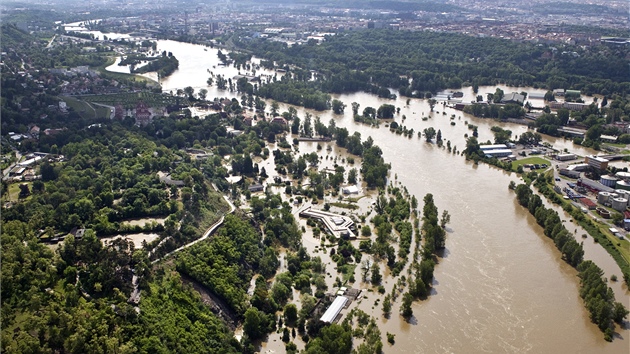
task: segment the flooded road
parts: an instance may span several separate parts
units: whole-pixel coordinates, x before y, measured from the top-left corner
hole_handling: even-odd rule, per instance
[[[617,335],[612,343],[605,342],[602,333],[592,324],[580,298],[578,273],[562,260],[552,241],[545,236],[528,211],[518,205],[508,186],[510,181],[520,182],[517,176],[486,165],[474,165],[463,158],[416,137],[417,132],[429,127],[441,130],[444,141],[448,141],[460,151],[465,148],[466,134],[472,134],[465,122],[479,126],[479,141],[493,140],[491,126],[498,125],[519,135],[528,130],[526,126],[478,119],[438,104],[432,114],[425,100],[400,98],[394,100],[382,99],[366,93],[335,95],[348,106],[344,115],[335,115],[330,112],[309,112],[320,116],[324,124],[333,118],[337,126],[360,132],[365,140],[370,135],[382,149],[385,160],[392,164],[392,175],[420,200],[427,193],[432,193],[439,211],[447,209],[451,216],[444,257],[436,267],[433,293],[427,300],[414,303],[414,318],[408,323],[399,316],[400,297],[394,306],[391,319],[382,319],[380,306],[374,306],[374,301],[383,296],[368,292],[358,307],[382,320],[381,333],[397,333],[395,346],[385,345],[384,352],[435,353],[483,353],[626,353],[630,351],[629,331],[617,328]],[[180,69],[161,82],[166,93],[188,86],[209,89],[208,97],[238,97],[240,95],[205,86],[209,70],[231,77],[239,72],[233,67],[218,67],[217,51],[205,47],[170,41],[158,41],[158,50],[171,51],[179,59]],[[378,128],[355,123],[350,108],[352,101],[360,104],[360,112],[367,106],[378,108],[383,102],[402,108],[394,120],[416,131],[411,139],[391,133],[383,124]],[[584,243],[586,259],[591,259],[604,269],[607,277],[614,273],[621,278],[621,272],[608,254],[589,237]],[[583,155],[594,152],[572,144],[571,140],[544,137],[559,150],[565,149]],[[616,283],[613,287],[618,300],[630,308],[630,298],[626,287]],[[545,92],[529,88],[515,88],[501,87],[505,92]],[[264,350],[284,351],[282,342],[265,344]],[[469,87],[463,89],[465,102],[475,97]],[[388,293],[394,282],[387,274],[383,280]],[[479,94],[494,92],[495,87],[480,87]],[[300,143],[300,153],[309,152],[308,144]],[[357,270],[355,287],[362,286]],[[304,116],[304,109],[298,109],[300,117]],[[288,106],[280,104],[281,112]],[[320,244],[311,237],[309,242]],[[568,225],[570,232],[576,228]]]

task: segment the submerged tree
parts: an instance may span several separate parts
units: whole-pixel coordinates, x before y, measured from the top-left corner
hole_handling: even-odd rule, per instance
[[[428,104],[429,102],[431,112],[435,111],[434,110],[435,105],[437,104],[437,100],[432,98],[428,100]]]
[[[431,142],[434,137],[436,136],[436,132],[434,128],[433,127],[429,127],[424,129],[424,135],[427,142]]]
[[[342,101],[335,99],[332,102],[332,109],[335,114],[341,114],[343,113],[346,106]]]

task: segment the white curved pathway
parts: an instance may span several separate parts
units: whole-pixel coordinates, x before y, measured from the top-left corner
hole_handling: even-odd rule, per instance
[[[161,260],[170,256],[175,253],[176,253],[208,238],[218,227],[222,225],[224,220],[225,216],[224,214],[218,221],[211,225],[201,237],[176,249],[153,261],[152,260],[152,264],[154,264]],[[234,212],[236,208],[234,204],[230,201],[228,197],[224,195],[224,198],[230,206],[230,210],[225,214],[229,214]]]

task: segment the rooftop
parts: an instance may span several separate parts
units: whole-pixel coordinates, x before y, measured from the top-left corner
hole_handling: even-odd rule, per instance
[[[496,144],[492,145],[481,145],[479,146],[482,151],[491,150],[503,149],[507,149],[508,148],[507,145],[503,144]]]
[[[344,296],[337,296],[333,302],[329,307],[324,314],[320,319],[320,321],[325,322],[332,323],[336,318],[342,309],[346,304],[349,300]]]

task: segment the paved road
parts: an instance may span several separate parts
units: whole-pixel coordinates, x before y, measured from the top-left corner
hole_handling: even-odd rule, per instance
[[[53,37],[48,44],[46,48],[48,49],[53,47],[52,46],[57,36],[58,35],[54,35]]]
[[[159,258],[151,262],[154,264],[161,260],[166,258],[176,253],[208,238],[218,227],[222,225],[223,221],[224,221],[225,215],[207,229],[203,236],[170,252]],[[233,213],[236,208],[233,203],[229,200],[227,196],[223,196],[224,198],[230,206],[230,210],[227,214]]]
[[[9,167],[2,171],[2,177],[5,181],[6,180],[11,176],[9,176],[11,169],[13,169],[21,159],[22,157],[21,153],[19,151],[15,150],[14,151],[16,155],[16,162],[10,165]]]

